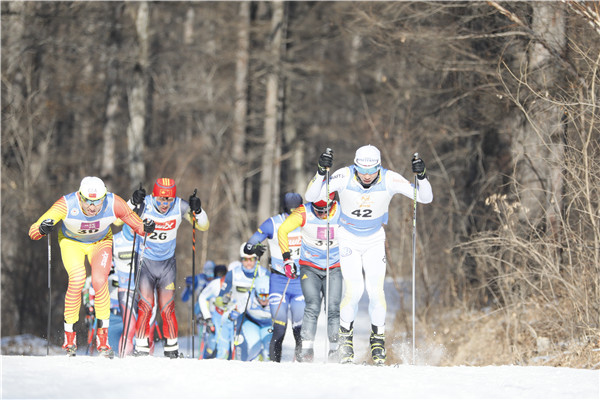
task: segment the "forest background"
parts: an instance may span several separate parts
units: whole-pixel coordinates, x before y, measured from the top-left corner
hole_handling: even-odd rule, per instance
[[[46,337],[47,307],[47,240],[30,241],[28,227],[62,195],[76,190],[83,176],[99,175],[111,190],[127,200],[141,182],[149,192],[156,177],[174,177],[180,197],[187,199],[195,188],[212,223],[209,231],[197,234],[195,268],[198,273],[207,259],[224,264],[238,258],[239,247],[264,219],[281,211],[282,194],[293,190],[303,194],[321,152],[328,146],[335,151],[334,169],[352,163],[355,148],[370,143],[381,148],[384,166],[412,179],[410,160],[415,151],[425,160],[434,192],[434,203],[418,207],[417,225],[416,336],[420,346],[444,346],[439,365],[532,364],[600,368],[600,294],[599,147],[600,19],[598,2],[15,2],[1,2],[2,111],[1,246],[2,275],[1,336],[29,333]],[[396,198],[391,202],[387,237],[388,273],[402,290],[411,286],[413,200]],[[60,344],[66,276],[55,237],[52,242],[52,341]],[[192,271],[192,229],[182,226],[178,236],[178,288]],[[411,342],[410,302],[404,304],[388,334],[395,341]],[[189,330],[188,305],[176,302],[181,330]]]

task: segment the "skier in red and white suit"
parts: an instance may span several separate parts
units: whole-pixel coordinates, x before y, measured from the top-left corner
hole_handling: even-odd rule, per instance
[[[209,229],[209,221],[206,213],[201,207],[200,199],[194,195],[190,196],[189,202],[177,197],[175,181],[169,178],[159,178],[154,185],[152,195],[147,195],[143,189],[137,189],[132,196],[132,206],[141,206],[141,218],[153,220],[157,227],[152,234],[147,236],[145,249],[139,249],[137,253],[144,257],[140,261],[140,267],[138,317],[136,327],[136,341],[134,355],[149,355],[150,347],[149,338],[155,289],[158,297],[158,307],[163,323],[163,332],[166,342],[164,349],[164,355],[171,358],[179,357],[178,334],[178,328],[174,305],[175,295],[176,267],[175,252],[177,231],[181,225],[181,221],[186,218],[191,224],[194,218],[196,227],[202,232]],[[141,247],[142,240],[137,242]]]

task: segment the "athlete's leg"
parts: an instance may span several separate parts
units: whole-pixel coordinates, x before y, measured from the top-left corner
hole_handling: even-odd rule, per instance
[[[291,282],[288,288],[289,296],[287,293],[286,295],[289,305],[292,323],[292,329],[294,337],[296,343],[295,348],[295,355],[297,359],[302,347],[301,330],[305,307],[305,299],[302,290],[300,278],[289,281]]]
[[[365,282],[366,290],[369,297],[369,313],[372,325],[379,327],[385,326],[386,308],[386,303],[384,289],[384,284],[386,268],[385,249],[384,240],[373,244],[367,249],[363,255]],[[380,333],[384,332],[380,328]]]
[[[163,323],[163,334],[166,341],[164,349],[166,355],[173,357],[178,356],[178,325],[175,313],[175,305],[174,300],[176,272],[176,268],[175,257],[168,260],[160,262],[163,266],[162,273],[157,285],[158,305]]]
[[[344,291],[340,306],[340,326],[348,330],[355,319],[358,308],[358,304],[364,291],[364,286],[362,266],[362,259],[360,249],[360,241],[355,241],[353,235],[343,229],[339,229],[340,267],[343,278],[344,287]]]
[[[305,307],[301,331],[302,343],[302,350],[301,355],[302,361],[312,361],[314,343],[317,327],[317,323],[320,312],[322,301],[322,284],[321,271],[311,267],[302,267],[301,278],[301,284],[305,299]]]
[[[111,269],[112,263],[112,235],[107,235],[106,238],[95,243],[89,250],[88,257],[91,266],[92,286],[95,292],[95,312],[98,320],[108,321],[110,317],[110,297],[107,279]]]
[[[288,314],[287,294],[284,299],[282,297],[287,281],[287,277],[281,275],[273,272],[270,277],[269,288],[269,302],[270,310],[273,321],[273,333],[271,342],[269,347],[270,349],[271,358],[273,361],[280,362],[283,342],[287,326]]]
[[[327,331],[332,351],[337,348],[339,326],[340,324],[340,304],[343,285],[343,277],[340,268],[335,268],[329,271],[329,283],[328,306],[328,317]],[[324,287],[327,286],[325,282]]]
[[[259,328],[255,323],[247,319],[246,319],[242,326],[241,333],[238,344],[238,350],[240,353],[240,361],[250,361],[256,358],[260,353],[262,344],[260,339]]]
[[[146,354],[150,354],[150,345],[149,341],[150,327],[150,322],[152,318],[152,312],[154,305],[154,293],[155,279],[150,268],[151,265],[150,260],[144,259],[140,262],[139,286],[138,284],[139,293],[139,297],[137,306],[138,310],[138,316],[136,324],[136,341],[135,348],[137,353],[142,352]]]
[[[233,322],[226,317],[219,314],[219,318],[213,317],[213,321],[215,324],[217,339],[217,359],[229,359],[230,357],[231,343],[233,339]]]
[[[127,355],[132,353],[133,349],[133,340],[136,330],[135,328],[137,320],[137,313],[135,310],[138,308],[133,306],[136,300],[134,297],[134,290],[129,290],[129,299],[126,310],[127,296],[127,288],[124,289],[120,289],[118,294],[123,326],[123,333],[119,342],[119,349],[121,349],[122,341],[126,340],[125,354]],[[129,331],[125,332],[128,323],[129,325]]]
[[[64,318],[65,323],[71,325],[72,332],[72,325],[78,321],[81,302],[82,291],[86,277],[86,272],[84,263],[85,257],[85,249],[86,245],[66,238],[59,233],[59,243],[61,251],[61,255],[64,267],[68,275],[68,285],[65,297]]]
[[[271,341],[273,333],[272,334],[270,327],[272,326],[269,324],[259,327],[259,331],[261,344],[261,350],[264,361],[270,361],[269,345]]]

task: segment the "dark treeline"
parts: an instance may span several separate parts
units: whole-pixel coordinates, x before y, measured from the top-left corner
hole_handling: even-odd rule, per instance
[[[381,148],[384,166],[411,178],[410,159],[415,151],[425,160],[434,192],[434,202],[418,209],[417,286],[419,338],[426,341],[429,328],[457,325],[446,310],[500,318],[498,331],[489,337],[510,362],[523,362],[540,353],[539,338],[548,338],[553,352],[564,350],[565,343],[597,347],[600,335],[600,255],[598,113],[600,51],[599,3],[571,2],[18,2],[2,1],[2,336],[29,333],[46,337],[47,291],[47,241],[31,242],[27,228],[62,195],[76,190],[84,175],[101,176],[110,190],[127,199],[141,182],[149,191],[156,177],[172,177],[177,181],[178,195],[186,199],[196,188],[211,221],[211,230],[198,235],[196,267],[208,259],[225,264],[237,258],[239,246],[264,219],[280,211],[280,199],[288,190],[303,193],[315,170],[319,154],[328,146],[335,151],[334,169],[351,163],[357,147],[370,143]],[[399,282],[412,276],[412,201],[394,198],[387,227],[388,274]],[[55,235],[52,244],[53,341],[59,342],[66,277]],[[178,283],[191,273],[191,228],[181,227],[178,240]],[[177,304],[181,330],[189,327],[189,306]],[[409,332],[408,316],[399,315],[397,331]],[[474,354],[466,362],[479,362]]]

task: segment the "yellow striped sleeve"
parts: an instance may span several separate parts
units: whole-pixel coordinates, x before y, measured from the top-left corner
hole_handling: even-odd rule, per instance
[[[306,218],[306,213],[304,205],[300,205],[290,214],[280,226],[277,233],[278,241],[280,249],[282,254],[289,251],[288,234],[297,228],[304,225]]]
[[[44,236],[39,233],[39,227],[44,220],[49,219],[53,219],[55,225],[61,220],[65,218],[67,214],[67,207],[65,197],[63,196],[54,203],[51,208],[47,211],[31,226],[29,230],[29,234],[30,238],[34,240],[39,240]]]

